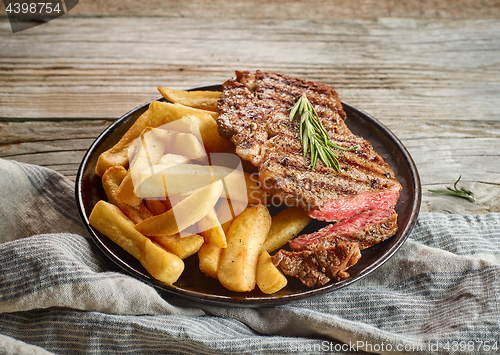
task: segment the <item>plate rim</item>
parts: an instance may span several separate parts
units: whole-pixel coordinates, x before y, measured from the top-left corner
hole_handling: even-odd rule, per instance
[[[141,110],[146,110],[150,103],[154,101],[166,102],[165,98],[159,97],[136,107],[124,114],[100,133],[88,148],[78,168],[75,183],[75,194],[79,215],[92,240],[96,244],[103,254],[128,275],[135,277],[160,291],[198,301],[203,301],[216,305],[240,307],[257,307],[274,306],[294,302],[308,298],[319,296],[332,292],[347,286],[369,275],[389,260],[401,247],[405,243],[415,224],[419,214],[421,202],[421,185],[419,173],[411,155],[396,135],[383,124],[371,115],[351,105],[345,101],[341,101],[343,107],[353,111],[367,119],[379,129],[399,148],[410,168],[414,193],[411,209],[411,213],[407,223],[398,240],[372,263],[367,266],[360,275],[336,282],[330,282],[319,288],[305,289],[297,293],[277,296],[263,294],[262,297],[245,298],[243,292],[241,297],[233,297],[222,295],[211,295],[186,289],[173,285],[164,284],[148,275],[143,274],[115,255],[104,243],[90,224],[85,210],[82,192],[83,173],[95,149],[120,126],[129,120],[131,116]],[[204,86],[188,89],[188,91],[199,90],[220,90],[221,84]]]

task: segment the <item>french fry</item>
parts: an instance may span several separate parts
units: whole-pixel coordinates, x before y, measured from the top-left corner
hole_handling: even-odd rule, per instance
[[[219,221],[216,213],[214,209],[212,208],[207,215],[197,222],[197,226],[200,234],[204,237],[206,243],[211,244],[217,246],[224,249],[227,245],[225,233]]]
[[[160,129],[153,129],[149,127],[144,130],[144,132],[132,144],[129,151],[130,165],[130,171],[134,186],[138,186],[141,182],[142,174],[146,171],[151,170],[152,167],[157,164],[164,154],[169,137],[168,132]]]
[[[167,212],[168,208],[165,203],[160,200],[156,199],[146,199],[145,201],[144,199],[147,208],[151,213],[153,215],[158,215]]]
[[[261,249],[270,253],[286,244],[288,240],[295,238],[309,223],[311,219],[305,211],[296,206],[292,206],[283,210],[274,216],[272,218],[271,228]]]
[[[195,192],[178,203],[165,213],[151,217],[137,224],[135,228],[140,232],[147,236],[167,236],[176,234],[197,222],[205,216],[215,205],[222,191],[222,183],[219,181],[198,189]]]
[[[185,116],[192,115],[196,115],[209,114],[214,121],[218,117],[218,113],[212,112],[213,111],[202,110],[186,106],[181,104],[156,101],[153,101],[149,107],[149,113],[147,121],[147,126],[154,127],[159,127],[163,125],[180,119]]]
[[[169,131],[174,131],[188,133],[193,133],[197,138],[201,138],[205,147],[208,152],[226,152],[235,153],[235,145],[230,141],[219,136],[218,126],[216,120],[218,113],[191,108],[183,105],[166,103],[155,101],[150,106],[152,111],[149,125],[152,127],[160,127]]]
[[[163,200],[167,194],[164,187],[161,172],[177,164],[189,164],[190,160],[189,158],[175,154],[164,154],[157,164],[147,168],[136,175],[136,183],[134,186],[134,194],[137,198],[137,190],[141,198],[160,198]],[[140,188],[141,184],[147,179],[151,179],[153,180]],[[142,192],[145,188],[147,193]]]
[[[129,170],[126,175],[120,184],[117,193],[116,197],[121,201],[126,204],[132,206],[137,206],[142,203],[142,199],[141,199],[135,194],[133,180]]]
[[[173,103],[178,103],[187,106],[211,111],[218,112],[218,101],[222,92],[214,91],[203,91],[199,90],[195,91],[189,91],[175,90],[163,87],[159,87],[158,89],[162,96],[167,100]]]
[[[226,236],[227,240],[227,248],[223,249],[221,258],[218,269],[218,278],[222,285],[229,290],[239,292],[245,292],[250,291],[255,288],[256,280],[256,270],[257,262],[261,247],[268,233],[271,226],[271,217],[266,206],[262,205],[250,207],[234,219],[230,227]]]
[[[259,186],[258,179],[252,174],[245,172],[244,175],[245,181],[247,188],[247,200],[249,204],[266,204],[267,200],[267,193]]]
[[[233,170],[225,167],[194,164],[179,164],[157,171],[155,167],[155,173],[136,186],[136,194],[141,198],[156,198],[168,196],[184,195],[192,191],[208,185],[214,181],[218,181],[233,173]],[[241,181],[239,187],[241,190]]]
[[[200,248],[204,243],[204,239],[201,235],[195,234],[190,235],[186,236],[182,236],[179,234],[163,237],[159,237],[153,238],[156,242],[167,250],[173,253],[179,257],[179,258],[184,259],[198,252]]]
[[[103,188],[107,197],[108,201],[122,210],[124,214],[128,216],[134,223],[138,223],[152,216],[146,207],[141,203],[136,206],[132,206],[125,203],[119,199],[118,194],[120,184],[122,183],[127,174],[127,170],[122,166],[115,166],[110,168],[103,174],[102,179]]]
[[[226,199],[222,199],[220,203],[217,208],[216,213],[219,221],[220,221],[222,228],[226,234],[231,224],[235,218],[245,210],[248,204],[245,202],[234,200]]]
[[[257,264],[256,275],[256,281],[257,285],[262,292],[266,294],[272,294],[284,288],[287,284],[287,279],[277,267],[272,263],[272,259],[268,252],[264,250],[260,253]]]
[[[129,163],[128,149],[130,145],[135,139],[139,137],[148,124],[149,118],[149,109],[143,113],[134,123],[122,137],[113,147],[102,153],[98,158],[96,166],[96,173],[100,178],[107,169],[113,166],[122,166],[127,167]]]
[[[201,271],[206,275],[213,278],[217,279],[217,272],[220,259],[221,255],[223,249],[217,246],[210,244],[206,243],[202,245],[198,251],[199,267],[200,271]]]
[[[169,138],[167,142],[166,153],[181,155],[193,160],[203,161],[207,161],[207,154],[205,148],[195,135],[191,133],[175,132],[169,132]]]
[[[188,133],[192,133],[203,142],[205,147],[208,152],[226,152],[235,154],[235,145],[230,141],[221,137],[218,131],[218,126],[216,122],[210,114],[201,112],[194,115],[187,115],[178,120],[169,123],[161,127],[166,129],[169,131],[174,131]]]
[[[117,207],[110,203],[100,200],[94,207],[89,217],[90,224],[138,260],[151,275],[156,279],[171,285],[178,280],[184,269],[184,263],[178,256],[165,250],[137,231],[134,227],[134,223]]]
[[[158,163],[159,165],[163,165],[164,167],[165,168],[171,166],[173,166],[179,164],[186,164],[190,162],[190,159],[187,157],[182,155],[167,153],[161,157]]]

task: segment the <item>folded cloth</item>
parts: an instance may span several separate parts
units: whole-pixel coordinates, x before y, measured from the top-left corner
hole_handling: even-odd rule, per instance
[[[229,353],[268,354],[341,353],[438,354],[459,353],[490,354],[499,352],[500,306],[500,214],[472,215],[466,216],[422,213],[408,240],[390,260],[374,272],[352,285],[328,294],[280,306],[264,308],[241,308],[217,306],[160,293],[152,287],[119,271],[96,247],[80,221],[75,203],[73,183],[51,169],[0,159],[0,354],[82,354],[89,353],[134,354],[214,354]]]

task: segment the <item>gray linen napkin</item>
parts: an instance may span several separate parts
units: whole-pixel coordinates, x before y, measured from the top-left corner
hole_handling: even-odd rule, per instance
[[[360,281],[333,293],[277,307],[252,309],[214,306],[165,294],[121,272],[105,258],[89,237],[80,221],[75,204],[73,184],[55,172],[41,167],[0,159],[0,354],[86,354],[90,353],[131,354],[218,354],[222,353],[313,354],[335,353],[428,354],[466,353],[471,354],[494,354],[500,352],[500,214],[465,216],[423,213],[406,243],[386,264]]]

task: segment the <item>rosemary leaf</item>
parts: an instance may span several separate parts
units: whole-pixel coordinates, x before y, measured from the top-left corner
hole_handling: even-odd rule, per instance
[[[476,198],[473,192],[462,187],[461,186],[460,191],[457,187],[457,185],[461,178],[461,174],[455,183],[453,188],[447,187],[446,186],[447,190],[430,190],[428,191],[437,195],[449,195],[467,199],[467,200],[474,203],[476,200]]]
[[[326,129],[321,122],[319,116],[311,103],[308,99],[305,93],[300,97],[290,110],[289,118],[291,122],[297,115],[300,115],[299,133],[302,145],[304,157],[310,149],[311,161],[311,166],[313,170],[316,165],[318,156],[322,160],[325,166],[334,168],[340,172],[340,164],[337,156],[332,149],[332,148],[344,151],[351,151],[357,148],[357,146],[349,148],[342,147],[330,141],[328,133]]]

